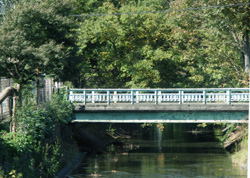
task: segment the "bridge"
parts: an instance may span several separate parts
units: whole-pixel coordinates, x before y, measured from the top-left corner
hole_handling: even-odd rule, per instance
[[[180,88],[178,89],[70,89],[68,99],[75,104],[75,117],[71,122],[90,122],[125,123],[204,123],[248,123],[249,93],[249,88],[199,88],[187,89]]]

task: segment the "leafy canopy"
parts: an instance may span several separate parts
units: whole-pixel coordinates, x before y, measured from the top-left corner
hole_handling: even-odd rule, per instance
[[[41,76],[39,75],[48,74],[58,76],[62,75],[63,69],[67,64],[67,60],[70,53],[68,47],[72,42],[70,37],[73,21],[68,16],[71,10],[71,6],[70,2],[57,0],[56,1],[48,0],[44,1],[40,0],[34,1],[22,1],[16,4],[15,8],[7,12],[4,21],[0,27],[0,75],[13,78],[16,83],[23,84],[27,83],[29,80],[33,80]]]

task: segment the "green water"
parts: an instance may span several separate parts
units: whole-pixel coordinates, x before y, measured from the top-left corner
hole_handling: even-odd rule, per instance
[[[158,129],[155,125],[149,128],[136,130],[136,134],[126,141],[126,143],[122,146],[116,146],[112,145],[108,146],[105,154],[97,155],[91,155],[74,171],[70,177],[74,178],[95,177],[118,178],[231,178],[246,177],[246,171],[239,167],[232,165],[229,155],[223,148],[222,144],[218,138],[222,136],[218,129],[206,130],[201,133],[196,131],[194,132],[189,132],[193,128],[186,124],[166,124],[163,132]]]

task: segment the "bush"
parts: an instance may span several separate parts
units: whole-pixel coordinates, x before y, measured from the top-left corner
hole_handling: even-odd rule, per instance
[[[56,139],[56,125],[67,123],[67,119],[72,115],[72,107],[69,101],[66,100],[66,91],[63,90],[58,93],[53,95],[51,101],[48,102],[40,106],[35,105],[32,98],[30,103],[26,97],[24,104],[16,112],[17,124],[17,132],[13,133],[9,133],[6,131],[0,131],[0,178],[9,176],[3,174],[10,173],[16,177],[23,177],[27,178],[40,177],[54,177],[59,170],[61,157],[62,156],[60,142]]]

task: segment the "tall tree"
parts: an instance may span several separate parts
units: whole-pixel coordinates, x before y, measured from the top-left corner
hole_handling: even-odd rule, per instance
[[[80,52],[84,57],[85,63],[82,64],[82,82],[84,86],[89,87],[170,87],[177,83],[181,78],[178,72],[178,63],[173,56],[171,48],[172,41],[170,37],[171,31],[164,21],[168,20],[161,14],[136,14],[132,15],[126,14],[90,17],[84,18],[79,31],[79,42]],[[130,2],[122,2],[118,5],[111,2],[106,2],[94,12],[99,14],[108,13],[117,13],[160,10],[164,8],[161,1],[153,3],[150,1]]]
[[[232,12],[239,8],[245,8],[245,6],[228,7],[194,10],[169,13],[169,20],[170,26],[174,31],[174,39],[178,39],[176,46],[176,50],[179,51],[180,57],[185,64],[184,70],[188,77],[188,87],[241,87],[246,85],[246,76],[243,71],[241,56],[241,51],[235,46],[239,46],[235,42],[232,33],[232,28],[235,32],[235,25],[227,19],[223,13],[227,8],[232,9],[231,16],[241,16],[236,12]],[[177,0],[170,3],[171,9],[180,9],[222,5],[231,4],[230,1],[217,3],[219,1],[199,1]]]
[[[33,1],[21,2],[16,5],[15,9],[11,10],[7,13],[4,21],[0,28],[0,63],[1,61],[0,72],[1,76],[12,77],[17,84],[25,84],[30,80],[34,80],[41,75],[48,74],[59,76],[67,62],[67,57],[69,54],[67,46],[72,42],[69,36],[71,33],[70,31],[73,26],[73,21],[68,18],[70,11],[70,3],[66,1],[51,1],[49,0],[43,1],[37,0],[39,1]]]
[[[39,0],[33,1],[22,1],[17,4],[14,9],[10,9],[5,15],[5,18],[0,27],[0,76],[12,78],[18,86],[19,93],[21,93],[22,85],[29,83],[30,81],[34,81],[45,75],[59,76],[63,75],[63,71],[68,62],[69,57],[71,53],[71,48],[68,48],[72,45],[71,34],[71,29],[74,25],[74,23],[68,16],[71,11],[71,5],[69,1],[53,0],[47,0],[45,1]]]

